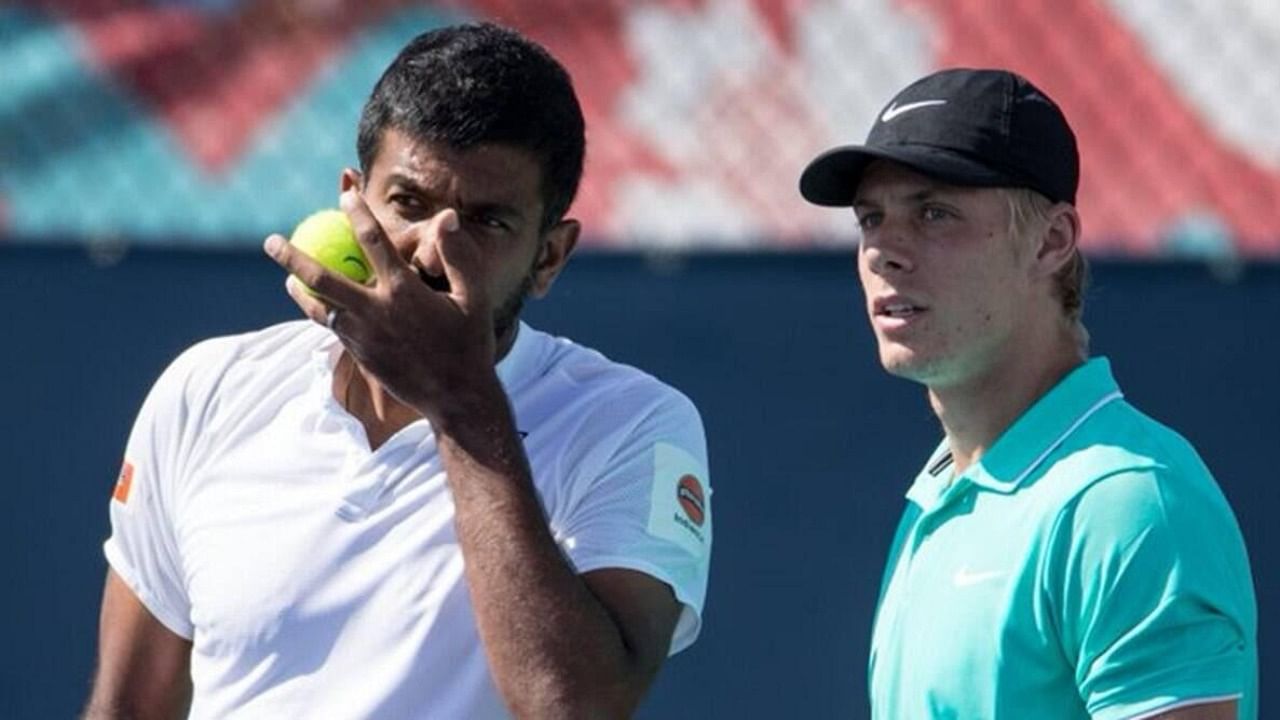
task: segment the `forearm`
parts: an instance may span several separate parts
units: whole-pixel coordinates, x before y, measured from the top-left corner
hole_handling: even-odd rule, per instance
[[[466,563],[466,575],[479,631],[496,683],[509,704],[519,717],[616,717],[630,715],[643,689],[634,680],[636,661],[618,624],[564,558],[550,533],[505,396],[495,381],[491,387],[464,399],[432,420],[456,507],[456,528]]]

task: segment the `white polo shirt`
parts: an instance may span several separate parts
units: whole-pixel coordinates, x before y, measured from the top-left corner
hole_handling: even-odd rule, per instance
[[[110,565],[161,623],[192,642],[193,718],[488,718],[509,716],[490,676],[469,601],[451,500],[429,422],[414,422],[372,452],[360,424],[332,396],[333,369],[342,347],[328,329],[299,320],[243,335],[206,340],[185,352],[163,374],[145,400],[127,445],[124,468],[110,507],[112,535],[103,546]],[[698,632],[707,579],[711,534],[710,496],[704,435],[698,412],[686,397],[647,374],[521,324],[516,343],[496,369],[510,399],[552,534],[577,572],[627,567],[668,583],[684,608],[671,643],[672,654],[692,644]]]

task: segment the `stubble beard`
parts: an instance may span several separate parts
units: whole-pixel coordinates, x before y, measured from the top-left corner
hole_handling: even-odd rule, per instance
[[[520,285],[501,302],[494,310],[493,317],[494,337],[500,343],[514,329],[533,286],[533,273],[526,274]]]

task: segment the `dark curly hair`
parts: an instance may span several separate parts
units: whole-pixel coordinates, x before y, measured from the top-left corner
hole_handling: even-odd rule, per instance
[[[363,109],[358,129],[357,150],[362,169],[367,174],[375,158],[384,132],[390,127],[425,141],[438,142],[455,149],[466,149],[482,144],[501,144],[529,151],[541,162],[542,230],[549,229],[562,219],[575,197],[582,173],[585,150],[583,114],[567,71],[544,48],[512,30],[487,22],[446,27],[423,33],[409,42],[381,75]]]

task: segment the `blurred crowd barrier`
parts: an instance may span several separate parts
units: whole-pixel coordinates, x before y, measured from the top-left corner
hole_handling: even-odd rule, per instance
[[[340,170],[355,163],[354,136],[359,109],[381,70],[407,38],[441,24],[488,18],[519,28],[551,48],[575,76],[588,121],[588,173],[574,210],[594,247],[787,249],[853,244],[855,227],[848,213],[808,207],[795,190],[799,171],[813,154],[834,144],[859,141],[894,91],[927,71],[946,66],[1005,66],[1028,76],[1061,103],[1076,128],[1083,154],[1082,208],[1089,252],[1130,257],[1187,256],[1279,258],[1280,249],[1280,70],[1273,60],[1280,43],[1280,3],[1258,0],[463,0],[10,0],[0,5],[0,232],[4,242],[139,244],[200,247],[254,244],[318,207],[335,203]]]

